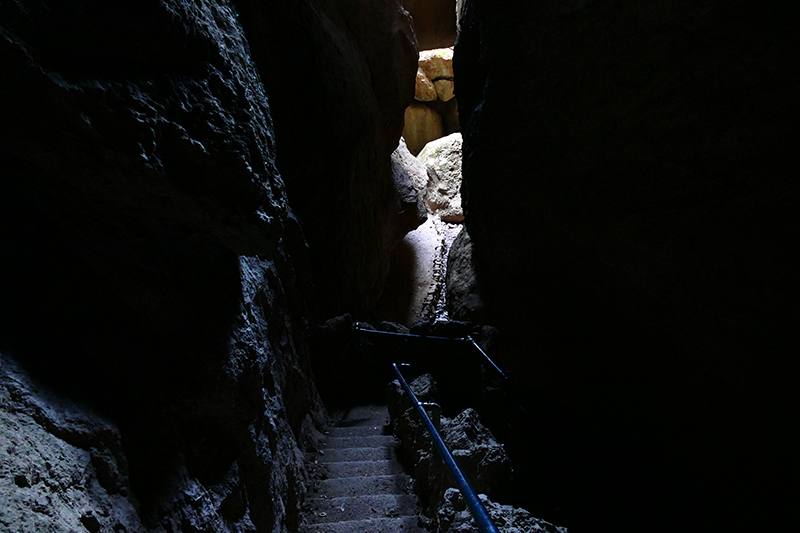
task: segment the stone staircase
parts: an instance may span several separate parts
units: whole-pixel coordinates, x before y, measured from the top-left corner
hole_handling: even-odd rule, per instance
[[[396,440],[387,432],[388,414],[385,406],[366,406],[352,409],[328,432],[323,450],[306,458],[315,481],[306,501],[305,524],[299,529],[303,533],[421,533],[425,531],[418,526],[418,506],[411,479],[404,474],[396,458]]]

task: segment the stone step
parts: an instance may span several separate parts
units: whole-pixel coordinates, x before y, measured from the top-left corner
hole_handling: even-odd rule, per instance
[[[314,498],[307,500],[308,510],[307,517],[308,523],[324,523],[362,520],[378,518],[393,518],[405,516],[414,516],[418,513],[416,498],[411,495],[404,494],[400,495],[389,494],[385,495],[371,495],[348,497],[326,498]]]
[[[398,462],[393,460],[380,460],[378,461],[357,461],[328,463],[324,465],[329,474],[329,479],[337,478],[367,476],[378,476],[404,473]]]
[[[335,437],[327,437],[325,443],[325,449],[342,448],[386,447],[396,447],[396,441],[392,435],[376,435],[374,436]]]
[[[345,477],[321,480],[316,482],[317,490],[316,494],[324,494],[331,498],[346,496],[354,496],[380,494],[404,494],[410,491],[410,481],[405,474],[395,474],[393,475]],[[310,493],[309,497],[313,497],[316,493]]]
[[[373,447],[375,448],[338,448],[323,450],[325,454],[317,454],[315,458],[320,463],[346,462],[355,461],[368,461],[383,460],[387,459],[394,460],[397,456],[395,448]]]
[[[329,437],[344,437],[367,436],[379,436],[389,434],[389,430],[383,422],[373,420],[372,423],[367,423],[363,425],[345,426],[338,425],[340,426],[331,427],[328,431]]]
[[[427,531],[418,526],[418,521],[416,516],[406,516],[406,517],[359,520],[307,525],[300,528],[301,533],[425,533]]]
[[[389,418],[387,405],[374,405],[372,406],[361,406],[352,408],[343,413],[345,415],[341,418],[344,420],[369,419],[384,419],[388,423]]]

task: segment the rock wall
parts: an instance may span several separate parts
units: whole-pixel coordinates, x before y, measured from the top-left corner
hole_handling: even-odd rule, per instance
[[[303,225],[309,243],[321,317],[325,318],[346,312],[362,312],[374,305],[381,293],[388,270],[390,250],[394,244],[419,223],[396,215],[401,210],[392,177],[391,157],[402,133],[404,110],[413,99],[418,47],[407,14],[395,0],[340,2],[305,0],[297,2],[264,2],[236,0],[253,48],[253,54],[272,103],[278,145],[277,164],[286,182],[290,200]]]
[[[290,14],[277,21],[272,6],[222,0],[99,3],[91,1],[3,2],[0,13],[0,228],[4,275],[0,279],[1,416],[0,529],[11,531],[295,531],[306,479],[299,448],[323,414],[308,362],[306,317],[313,293],[305,234],[318,249],[310,258],[326,257],[317,221],[301,226],[291,210],[276,162],[276,138],[286,159],[301,153],[318,169],[327,164],[326,155],[343,151],[350,167],[325,166],[319,173],[336,183],[317,190],[328,203],[301,199],[304,185],[294,185],[300,214],[316,212],[339,229],[352,228],[342,253],[361,249],[362,285],[344,284],[339,294],[347,305],[367,301],[380,286],[381,258],[398,229],[376,212],[400,200],[393,191],[389,157],[401,132],[403,110],[412,96],[417,51],[393,2],[324,20],[330,35]],[[349,88],[351,81],[339,67],[349,65],[358,72],[358,94],[336,103],[343,122],[318,121],[325,134],[312,146],[286,132],[275,135],[263,77],[288,79],[289,70],[269,70],[270,36],[258,32],[265,17],[285,31],[315,28],[318,43],[333,35],[338,46],[290,81],[320,80],[335,70]],[[328,93],[311,90],[302,104],[331,103]],[[355,213],[334,207],[376,200],[377,205]],[[364,32],[386,32],[391,43],[359,40]],[[291,120],[291,106],[277,88],[275,102],[286,107],[279,120]],[[409,55],[407,90],[400,62]],[[364,77],[387,81],[365,89]],[[324,63],[345,48],[352,54]],[[286,176],[299,175],[287,161]]]
[[[527,496],[542,508],[572,515],[558,523],[600,530],[680,529],[741,531],[751,527],[798,527],[792,509],[798,498],[798,347],[798,199],[798,47],[796,15],[775,5],[734,2],[543,2],[466,0],[454,60],[455,84],[464,139],[463,202],[482,294],[496,324],[502,326],[506,362],[532,412],[529,426],[538,432],[519,453],[530,458],[528,472],[545,481],[543,488],[529,487]]]

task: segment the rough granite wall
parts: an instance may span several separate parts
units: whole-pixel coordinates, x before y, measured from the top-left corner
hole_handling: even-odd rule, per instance
[[[416,217],[404,217],[392,176],[391,153],[397,148],[402,130],[405,107],[413,100],[417,58],[417,45],[408,16],[396,0],[359,0],[351,3],[328,0],[304,0],[289,2],[259,2],[252,0],[236,0],[260,71],[272,104],[278,150],[277,164],[287,184],[288,196],[305,230],[311,252],[311,261],[319,304],[315,310],[322,319],[348,312],[362,312],[372,307],[381,294],[388,271],[390,251],[394,244],[420,223]]]
[[[503,334],[505,362],[530,407],[526,443],[512,459],[520,469],[519,456],[526,457],[532,482],[524,488],[536,514],[570,527],[617,531],[797,529],[796,502],[800,501],[798,324],[800,320],[798,186],[799,48],[797,11],[773,2],[671,1],[508,1],[466,0],[453,64],[464,144],[464,205],[483,296]]]
[[[0,282],[0,529],[13,532],[140,531],[294,531],[306,475],[298,448],[322,414],[307,358],[305,308],[307,280],[297,278],[305,248],[302,230],[292,214],[275,163],[275,139],[266,96],[235,9],[227,0],[141,2],[49,1],[23,0],[0,3],[0,246],[4,271]]]

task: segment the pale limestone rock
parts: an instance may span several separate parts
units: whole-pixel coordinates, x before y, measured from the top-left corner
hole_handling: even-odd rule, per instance
[[[422,69],[418,69],[416,77],[415,94],[415,99],[419,101],[432,101],[437,99],[438,95],[437,89],[428,77],[424,73]]]
[[[454,82],[450,79],[440,79],[433,83],[436,93],[438,99],[446,102],[454,98]]]
[[[403,132],[403,136],[411,153],[417,155],[428,142],[440,138],[443,134],[443,122],[441,117],[438,113],[428,106],[422,103],[414,102],[405,110],[405,126]]]
[[[428,177],[428,183],[425,193],[425,203],[429,213],[439,216],[444,222],[459,223],[463,221],[464,217],[461,204],[461,156],[462,138],[460,133],[454,133],[448,136],[428,143],[418,157],[426,166]]]
[[[419,56],[419,67],[429,79],[435,82],[438,79],[444,78],[453,79],[453,47],[432,50],[422,51]]]
[[[398,224],[397,225],[398,233],[396,237],[399,241],[407,233],[415,229],[427,219],[427,212],[423,198],[428,179],[426,166],[409,152],[404,140],[401,138],[398,146],[392,154],[391,159],[395,191],[397,199]]]

